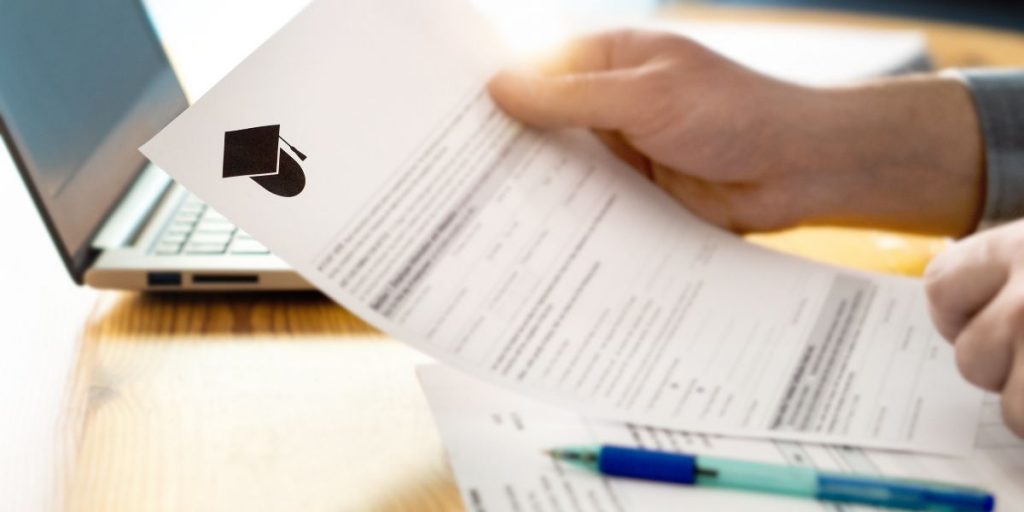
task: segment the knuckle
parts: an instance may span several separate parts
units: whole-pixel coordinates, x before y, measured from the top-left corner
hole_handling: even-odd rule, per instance
[[[931,304],[940,312],[946,312],[951,306],[952,291],[949,286],[951,276],[955,271],[959,257],[959,251],[954,246],[941,253],[932,260],[926,268],[923,278],[926,295]]]
[[[1005,301],[1004,307],[1006,312],[1006,316],[1005,320],[1008,324],[1016,329],[1024,328],[1024,289],[1019,290],[1015,289],[1007,292],[1007,296],[999,300]]]
[[[629,41],[632,30],[623,28],[615,28],[613,29],[603,30],[580,39],[575,43],[578,45],[595,45],[608,57],[615,52],[622,50]]]
[[[622,65],[633,64],[637,57],[648,54],[646,48],[642,44],[643,39],[651,35],[647,32],[635,29],[619,28],[604,32],[602,38],[605,43],[603,46],[604,60],[609,67],[618,67]]]
[[[999,391],[1003,380],[1002,376],[993,374],[990,368],[995,367],[986,360],[986,353],[990,355],[996,354],[996,351],[986,351],[977,337],[961,335],[954,343],[955,353],[955,358],[958,369],[965,380],[976,386],[989,391]]]
[[[959,243],[964,243],[974,252],[974,256],[981,261],[994,263],[1014,261],[1016,256],[1024,249],[1024,225],[1019,222],[1001,226],[972,237],[966,239]]]
[[[975,377],[977,363],[973,351],[971,339],[967,337],[961,336],[956,339],[954,344],[955,350],[955,360],[959,371],[964,378],[969,382],[973,384],[977,384]]]
[[[672,35],[667,35],[665,40],[671,43],[676,51],[685,52],[699,52],[705,49],[703,45],[702,45],[694,39],[683,35],[674,34]]]
[[[963,323],[962,319],[952,304],[952,300],[942,289],[930,288],[926,288],[929,305],[929,312],[935,326],[943,337],[952,343],[961,333],[963,327]]]
[[[675,78],[671,73],[661,69],[653,68],[637,70],[634,80],[633,88],[643,100],[636,103],[636,107],[631,113],[628,125],[624,128],[631,136],[639,138],[654,137],[669,130],[672,125],[679,122],[680,117],[677,102],[680,96],[673,91],[678,91],[680,87]]]
[[[922,276],[928,292],[931,293],[941,285],[943,277],[949,264],[950,254],[950,248],[945,251],[940,253],[931,260],[925,269],[923,276]]]
[[[934,311],[941,315],[947,314],[950,308],[950,302],[947,296],[946,286],[939,279],[926,279],[924,284],[927,298]]]
[[[658,29],[640,29],[620,28],[610,30],[606,33],[611,41],[620,48],[636,48],[649,51],[668,47],[680,49],[688,49],[700,45],[696,41],[687,36],[669,31]]]

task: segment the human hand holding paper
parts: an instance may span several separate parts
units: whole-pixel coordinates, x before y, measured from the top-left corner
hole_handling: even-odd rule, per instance
[[[935,259],[928,268],[926,278],[932,316],[944,336],[953,344],[959,368],[967,380],[984,389],[1002,394],[1002,411],[1006,424],[1019,436],[1024,437],[1024,339],[1020,335],[1024,314],[1024,270],[1019,262],[1024,249],[1024,221],[1017,221],[959,242]]]
[[[714,223],[738,231],[771,229],[824,221],[962,234],[974,226],[980,206],[982,173],[979,125],[968,91],[958,80],[938,76],[889,79],[840,88],[809,88],[781,82],[750,71],[680,36],[623,30],[590,36],[569,44],[558,57],[532,71],[506,71],[491,82],[491,93],[508,114],[543,128],[591,127],[612,150],[698,215]],[[1020,280],[1014,276],[1024,225],[1019,222],[962,241],[933,261],[927,276],[932,316],[945,337],[955,344],[958,365],[967,380],[984,389],[1003,393],[1003,411],[1008,426],[1024,437],[1024,351],[1019,340]],[[916,142],[892,135],[905,134]]]
[[[974,228],[982,195],[982,148],[979,125],[968,89],[954,78],[928,75],[883,79],[842,87],[807,87],[776,80],[743,67],[686,38],[668,33],[625,30],[587,36],[569,43],[556,56],[532,68],[519,68],[501,73],[489,85],[495,99],[511,116],[541,128],[593,128],[611,149],[703,219],[737,232],[772,230],[803,224],[843,224],[960,235]]]

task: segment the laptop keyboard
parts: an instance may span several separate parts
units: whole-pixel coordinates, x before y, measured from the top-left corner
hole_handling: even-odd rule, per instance
[[[195,196],[188,194],[179,204],[170,221],[164,228],[153,247],[152,252],[157,255],[266,255],[271,252],[247,233],[237,228],[234,224],[211,208]]]

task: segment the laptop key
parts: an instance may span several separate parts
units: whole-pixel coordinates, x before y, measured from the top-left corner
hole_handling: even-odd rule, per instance
[[[229,223],[231,222],[228,219],[211,208],[207,208],[204,212],[202,218],[203,221],[217,221]]]
[[[198,226],[203,227],[203,226],[214,227],[228,227],[233,230],[238,228],[234,224],[224,217],[211,210],[206,210],[198,221]]]
[[[160,235],[153,251],[161,255],[221,255],[228,252],[229,247],[234,247],[236,233],[240,233],[237,227],[226,218],[194,196],[188,196],[173,214],[171,221]],[[241,233],[250,244],[240,244],[234,254],[268,254],[268,250],[246,234]]]
[[[168,231],[175,232],[183,232],[187,233],[192,231],[195,226],[195,222],[181,221],[174,220],[168,228]]]
[[[188,237],[186,232],[174,232],[168,231],[162,235],[159,239],[160,243],[175,243],[179,245],[185,242]]]
[[[155,253],[158,255],[176,255],[180,253],[182,245],[181,243],[167,242],[162,242],[156,246]]]
[[[190,212],[201,213],[208,207],[195,197],[189,197],[181,206],[179,210],[181,212]]]
[[[180,222],[194,223],[199,220],[201,216],[201,212],[196,211],[194,212],[180,212],[175,215],[174,220]]]
[[[229,236],[237,229],[233,224],[227,223],[205,222],[200,222],[193,230],[197,232],[212,233],[220,233]]]
[[[191,255],[212,255],[223,254],[226,249],[226,244],[210,243],[189,243],[185,249],[185,253]]]
[[[196,230],[189,239],[189,244],[217,244],[226,246],[231,238],[231,232],[211,232]]]
[[[264,246],[255,240],[250,238],[251,239],[236,239],[232,244],[229,252],[232,254],[268,254],[271,252]]]

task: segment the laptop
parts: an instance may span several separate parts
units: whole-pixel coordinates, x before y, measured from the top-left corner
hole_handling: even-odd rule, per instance
[[[0,21],[0,133],[74,281],[96,287],[141,290],[282,290],[311,288],[307,282],[255,240],[149,163],[137,149],[187,107],[187,100],[140,0],[113,0],[102,2],[14,0],[5,3]]]

